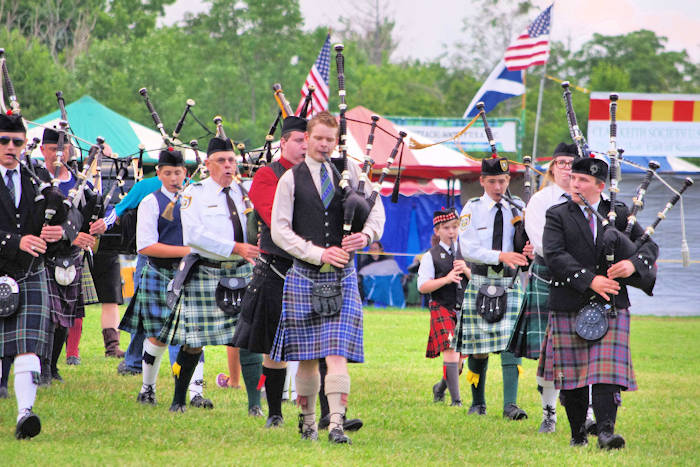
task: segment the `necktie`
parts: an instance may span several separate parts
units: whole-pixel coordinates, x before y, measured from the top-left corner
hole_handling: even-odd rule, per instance
[[[586,207],[586,217],[594,240],[595,242],[595,236],[596,220],[591,209]]]
[[[502,207],[501,203],[496,203],[495,207],[498,208],[495,215],[492,238],[492,249],[500,251],[503,249],[503,220]],[[498,265],[493,266],[494,271],[499,272],[503,269],[503,265],[499,263]]]
[[[243,230],[237,211],[235,204],[233,200],[229,194],[230,190],[230,187],[226,187],[222,190],[225,195],[233,227],[234,235],[234,241],[239,242],[244,242]]]
[[[6,185],[11,197],[13,205],[16,207],[16,201],[15,186],[13,178],[14,172],[15,174],[15,169],[11,169],[6,172],[6,174],[7,180]]]
[[[334,187],[331,181],[327,170],[325,164],[322,163],[320,171],[321,189],[321,196],[324,207],[327,209],[331,202],[334,195]]]

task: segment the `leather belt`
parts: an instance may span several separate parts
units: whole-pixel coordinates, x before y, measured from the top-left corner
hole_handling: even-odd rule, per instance
[[[489,275],[489,268],[494,265],[480,264],[471,264],[470,266],[472,273],[478,275],[488,277]],[[504,277],[512,277],[515,271],[509,267],[504,265],[502,271],[497,273],[491,269],[492,275],[501,275]]]
[[[538,254],[535,255],[534,263],[543,266],[547,266],[547,265],[543,257]]]
[[[205,258],[202,257],[199,261],[198,264],[202,266],[218,269],[233,269],[237,268],[246,263],[245,259],[228,261],[218,261]]]

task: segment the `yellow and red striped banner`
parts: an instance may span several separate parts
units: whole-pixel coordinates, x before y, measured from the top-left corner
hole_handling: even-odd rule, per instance
[[[620,93],[617,110],[617,121],[683,122],[700,122],[700,95],[649,94],[627,93]],[[593,92],[591,96],[589,110],[589,120],[609,120],[609,93]]]

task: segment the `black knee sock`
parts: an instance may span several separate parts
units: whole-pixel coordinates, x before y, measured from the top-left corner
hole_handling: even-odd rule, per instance
[[[281,404],[282,396],[286,375],[286,368],[277,369],[269,368],[263,366],[262,373],[265,377],[265,388],[268,407],[268,416],[270,417],[274,415],[282,416]]]
[[[560,398],[563,402],[570,425],[572,438],[578,440],[585,436],[584,424],[586,419],[586,415],[588,406],[588,387],[586,386],[581,388],[577,388],[572,390],[562,390],[560,393]]]
[[[2,365],[2,373],[0,379],[0,387],[7,388],[8,386],[10,372],[12,365],[14,361],[14,356],[8,356],[0,358]]]
[[[240,353],[241,372],[246,388],[248,399],[248,410],[255,406],[260,407],[260,391],[257,387],[262,373],[262,355],[248,351],[247,349],[241,348]]]
[[[597,425],[598,433],[605,432],[613,435],[616,419],[616,415],[618,406],[620,399],[620,390],[618,385],[606,384],[594,384],[592,387],[592,403]]]
[[[53,348],[52,352],[51,363],[51,369],[54,374],[58,371],[57,364],[67,337],[67,329],[59,324],[57,324],[54,334]]]
[[[175,385],[172,405],[186,405],[186,401],[189,384],[201,354],[201,350],[196,353],[192,353],[186,352],[183,345],[179,351],[173,369],[173,373],[175,377]]]
[[[330,412],[328,400],[325,393],[325,380],[327,373],[327,365],[324,358],[319,359],[319,360],[319,370],[321,381],[321,385],[319,395],[319,400],[321,411],[321,418],[328,416]]]

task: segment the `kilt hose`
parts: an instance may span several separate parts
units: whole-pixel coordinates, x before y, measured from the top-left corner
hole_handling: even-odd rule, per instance
[[[275,335],[279,324],[282,306],[282,296],[284,284],[284,277],[280,277],[272,268],[270,264],[281,274],[285,275],[291,265],[291,261],[265,255],[264,262],[259,257],[253,270],[253,277],[246,290],[241,311],[234,336],[234,346],[245,349],[255,353],[269,354],[273,344]]]
[[[15,314],[10,317],[0,319],[0,357],[14,356],[25,353],[33,353],[44,358],[50,357],[52,351],[51,344],[48,340],[52,323],[48,303],[47,278],[45,267],[41,267],[39,271],[33,273],[21,280],[17,280],[19,287],[19,305]]]
[[[465,293],[464,303],[458,316],[455,336],[456,340],[455,350],[464,355],[484,354],[505,351],[522,303],[523,293],[520,283],[520,278],[516,279],[513,289],[508,289],[513,279],[509,277],[487,277],[474,274],[468,284]],[[489,323],[476,313],[476,300],[479,288],[485,284],[506,287],[507,301],[507,307],[503,317],[499,322]]]
[[[224,345],[232,343],[238,316],[228,316],[216,305],[215,291],[220,279],[224,278],[249,276],[252,272],[252,267],[247,261],[235,268],[214,268],[196,264],[190,278],[184,286],[181,297],[173,312],[169,314],[158,337],[161,342],[174,345],[185,345],[195,348],[207,345]]]
[[[92,275],[85,255],[83,263],[81,278],[82,297],[84,306],[99,303],[99,300]]]
[[[76,271],[76,276],[72,283],[66,286],[61,285],[56,281],[54,272],[55,264],[52,258],[46,258],[47,283],[47,287],[49,299],[48,303],[51,313],[51,319],[53,323],[57,323],[66,328],[71,328],[76,318],[81,318],[85,316],[82,292],[82,282],[83,259],[82,250],[78,250],[71,255]]]
[[[550,312],[549,323],[538,365],[537,375],[549,381],[554,381],[556,389],[569,390],[595,384],[612,384],[621,386],[623,390],[637,390],[629,345],[630,315],[628,309],[618,309],[616,319],[609,319],[609,331],[599,342],[590,342],[580,338],[575,332],[576,312]]]
[[[426,358],[434,358],[439,357],[440,353],[451,348],[453,343],[457,318],[455,310],[449,310],[435,301],[430,301],[429,305],[430,313],[430,329],[426,353]]]
[[[142,333],[147,337],[158,337],[171,311],[166,305],[168,283],[174,277],[175,271],[167,268],[160,268],[147,262],[142,269],[138,287],[127,308],[119,326],[120,329],[130,333]]]
[[[538,359],[541,351],[541,346],[545,336],[549,313],[547,306],[551,276],[546,266],[534,263],[531,270],[522,305],[507,350],[511,352],[517,357],[525,357],[531,359]]]
[[[301,361],[318,359],[331,355],[343,356],[351,363],[364,363],[363,342],[363,311],[357,283],[357,275],[354,266],[348,266],[341,271],[322,273],[312,268],[296,263],[287,273],[284,285],[281,318],[270,355],[271,359],[278,361]],[[313,282],[322,283],[333,282],[340,279],[343,299],[341,311],[332,317],[322,317],[312,311],[311,299]]]

